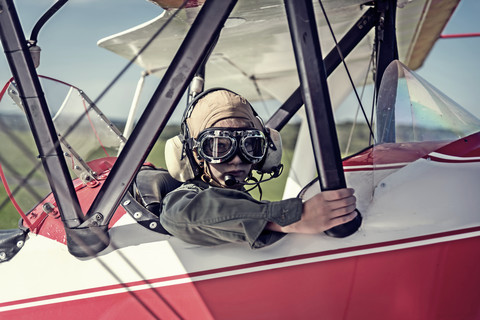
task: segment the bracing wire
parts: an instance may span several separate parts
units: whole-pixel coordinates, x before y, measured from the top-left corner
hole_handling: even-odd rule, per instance
[[[370,137],[374,138],[374,135],[372,127],[370,122],[367,116],[360,97],[359,96],[352,78],[349,70],[346,63],[335,36],[334,32],[327,15],[321,0],[319,0],[319,3],[326,21],[333,39],[338,52],[344,66],[356,97],[363,114],[365,120],[370,132]]]
[[[353,134],[355,130],[358,117],[359,109],[360,111],[360,104],[358,104],[355,115],[351,130],[350,131],[347,143],[345,150],[345,154],[348,155],[352,139],[353,139]],[[360,97],[363,101],[363,96],[365,91],[366,85],[367,80],[368,82],[368,77],[370,72],[370,68],[373,63],[374,56],[373,51],[371,57],[368,67],[364,80],[362,87],[362,91]],[[369,145],[371,142],[369,138],[369,140]]]
[[[376,41],[373,49],[373,53],[375,56],[374,60],[377,62],[374,65],[374,69],[372,70],[373,76],[373,81],[375,85],[377,83],[378,71],[377,73],[378,67],[378,58],[380,55],[380,46],[377,45]],[[374,90],[372,102],[371,115],[370,114],[371,123],[372,121],[373,123],[375,106],[377,101],[377,87],[378,86],[374,85]],[[373,142],[369,141],[370,145]]]

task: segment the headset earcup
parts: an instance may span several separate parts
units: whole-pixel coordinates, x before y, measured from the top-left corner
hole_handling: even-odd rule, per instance
[[[276,130],[271,128],[267,128],[268,133],[270,137],[270,143],[272,143],[273,141],[274,147],[269,144],[265,158],[261,167],[257,170],[263,173],[272,173],[278,170],[281,165],[282,151],[282,142],[280,133]]]
[[[179,181],[184,182],[195,177],[194,173],[187,156],[182,156],[183,148],[183,140],[181,134],[174,137],[167,140],[165,146],[165,158],[167,169],[171,176],[175,179]]]

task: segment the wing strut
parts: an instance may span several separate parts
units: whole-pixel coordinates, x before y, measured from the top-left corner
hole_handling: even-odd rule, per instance
[[[396,4],[396,0],[387,0],[383,1],[380,1],[378,5],[380,16],[380,22],[376,29],[377,61],[377,73],[375,77],[375,88],[376,92],[375,99],[377,99],[381,81],[385,70],[387,67],[393,60],[398,59],[398,52],[395,28]],[[395,113],[393,109],[377,110],[376,117],[377,115],[377,132],[381,132],[381,142],[395,142]]]
[[[313,6],[311,0],[284,0],[297,65],[299,73],[301,91],[306,110],[319,179],[321,190],[333,190],[346,187],[346,183],[340,153],[333,114],[327,83],[327,76],[322,57],[315,19]],[[328,235],[336,237],[345,237],[357,231],[361,224],[361,216],[359,213],[354,220],[326,231]]]
[[[236,3],[236,0],[206,1],[192,25],[187,35],[147,106],[143,114],[114,165],[104,185],[93,202],[87,214],[88,219],[80,228],[88,228],[95,225],[106,226],[109,222],[131,182],[147,156],[188,86],[192,78],[222,29],[223,25]],[[88,252],[82,252],[80,248],[73,248],[79,251],[74,255],[92,255]]]
[[[384,0],[378,2],[378,9],[380,16],[380,20],[376,30],[377,59],[377,73],[375,81],[376,92],[378,96],[378,89],[379,89],[383,74],[388,65],[394,60],[398,59],[398,52],[395,27],[396,5],[397,0]]]
[[[33,60],[28,48],[15,7],[12,0],[0,0],[0,37],[10,68],[15,79],[30,127],[38,148],[40,158],[56,200],[66,230],[80,225],[83,220],[83,216],[59,142],[42,88],[35,69]]]

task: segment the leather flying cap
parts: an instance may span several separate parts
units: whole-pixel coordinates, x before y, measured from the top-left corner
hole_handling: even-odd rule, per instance
[[[248,101],[243,97],[237,94],[227,90],[215,90],[197,101],[190,115],[186,120],[190,133],[193,138],[197,138],[200,132],[215,125],[218,121],[226,119],[234,118],[246,120],[252,127],[263,131],[263,127],[259,119],[256,117],[252,108]]]

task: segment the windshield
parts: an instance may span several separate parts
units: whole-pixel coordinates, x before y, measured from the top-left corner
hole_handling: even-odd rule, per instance
[[[442,140],[447,141],[453,141],[478,131],[480,127],[480,121],[474,116],[431,85],[425,80],[411,71],[399,61],[393,61],[385,71],[379,91],[377,110],[377,132],[376,136],[377,144],[392,142],[413,142],[436,141]]]
[[[410,70],[399,61],[393,61],[385,71],[379,91],[377,107],[376,128],[376,141],[369,156],[373,166],[373,176],[372,186],[375,187],[382,179],[408,164],[426,156],[432,152],[450,143],[480,130],[480,120],[435,88],[425,80]]]
[[[91,181],[96,178],[96,173],[88,165],[89,161],[103,157],[116,157],[120,147],[125,140],[118,130],[98,109],[83,91],[66,83],[45,77],[40,77],[42,85],[63,152],[69,169],[73,178],[77,177],[86,182]],[[51,192],[45,172],[38,156],[38,152],[14,82],[10,80],[4,87],[0,96],[0,137],[2,144],[0,151],[0,158],[2,181],[7,184],[6,188],[10,194],[10,198],[15,200],[22,211],[27,212],[47,195]],[[8,201],[8,198],[1,201]]]
[[[402,169],[418,160],[428,159],[427,155],[451,143],[480,131],[480,120],[445,95],[422,78],[410,70],[399,61],[393,61],[386,69],[379,89],[375,128],[375,144],[345,159],[343,163],[345,171],[352,174],[348,176],[349,182],[361,187],[356,190],[361,201],[367,201],[361,204],[366,206],[376,190],[382,191],[387,184],[383,183],[387,177],[393,174],[401,174]],[[313,184],[302,191],[302,199],[307,199],[319,191],[319,184]],[[358,171],[362,174],[355,175]]]

